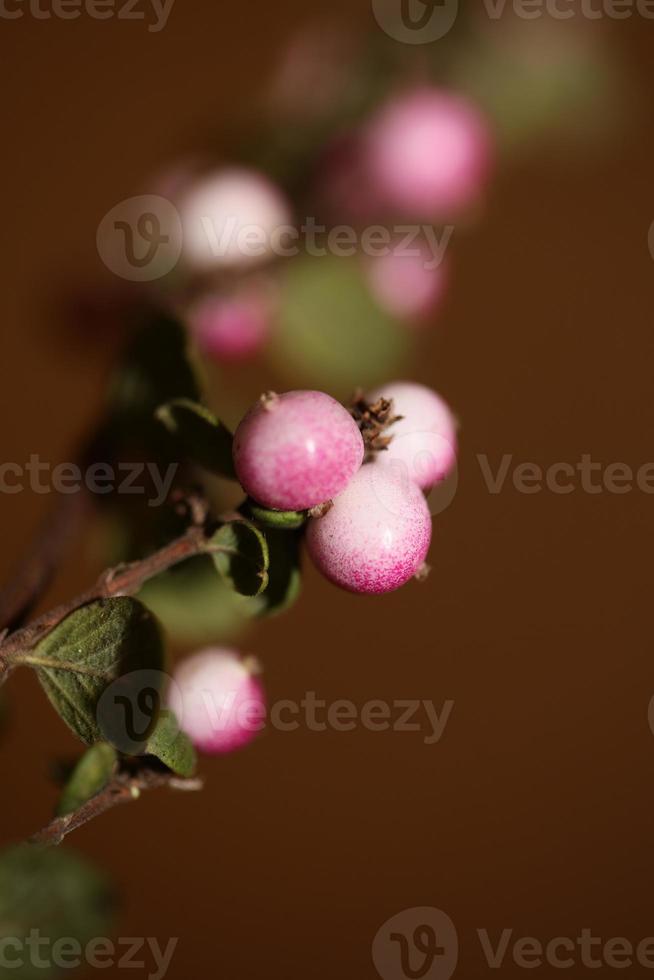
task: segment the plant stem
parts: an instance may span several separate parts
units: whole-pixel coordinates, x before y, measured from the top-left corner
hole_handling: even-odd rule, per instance
[[[21,655],[29,651],[49,632],[75,610],[93,601],[121,596],[135,595],[147,581],[187,559],[214,551],[210,543],[212,528],[208,526],[206,508],[203,503],[193,500],[191,504],[193,522],[184,534],[144,559],[110,569],[103,573],[94,586],[70,600],[47,612],[26,626],[9,635],[4,641],[0,641],[0,685],[5,680],[11,667],[20,660]]]
[[[143,791],[163,787],[167,787],[174,790],[197,791],[202,789],[202,781],[198,779],[183,779],[171,773],[144,769],[135,773],[125,772],[118,772],[101,791],[73,812],[62,817],[57,817],[30,839],[30,843],[45,845],[59,845],[68,834],[116,806],[138,799]]]

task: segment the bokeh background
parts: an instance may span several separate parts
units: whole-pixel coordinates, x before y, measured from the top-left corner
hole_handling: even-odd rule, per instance
[[[507,453],[517,462],[623,462],[635,468],[654,459],[652,436],[652,265],[647,232],[654,218],[651,66],[654,24],[637,16],[594,24],[618,69],[621,85],[618,121],[607,137],[579,146],[573,131],[559,130],[503,162],[478,227],[458,242],[454,289],[434,326],[423,333],[408,373],[442,392],[462,419],[459,488],[452,506],[436,520],[430,581],[374,602],[337,592],[307,567],[303,598],[289,615],[253,626],[242,644],[262,660],[270,700],[302,698],[308,690],[326,701],[416,698],[455,702],[444,736],[436,746],[423,744],[424,733],[265,733],[247,751],[201,765],[208,784],[200,796],[152,794],[83,828],[69,843],[113,875],[122,900],[115,936],[180,937],[168,977],[375,977],[370,944],[383,922],[402,909],[432,905],[449,913],[459,933],[459,976],[487,976],[475,929],[539,938],[578,937],[585,926],[602,938],[652,936],[654,736],[647,723],[654,690],[651,642],[651,495],[518,493],[508,480],[501,494],[489,494],[476,457],[485,453],[495,469]],[[110,207],[132,194],[200,128],[227,126],[252,107],[292,31],[324,8],[378,31],[368,1],[229,4],[177,0],[166,29],[155,35],[137,21],[2,21],[3,156],[0,427],[2,461],[65,460],[100,406],[118,343],[107,330],[70,335],[62,327],[61,294],[70,284],[96,280],[104,271],[95,247],[96,227]],[[18,672],[9,684],[9,728],[0,744],[3,779],[0,830],[3,844],[23,838],[45,823],[56,798],[48,764],[77,752],[77,744],[47,704],[33,676]],[[52,501],[26,492],[0,498],[0,577],[5,580]],[[99,570],[87,543],[79,544],[60,570],[48,604],[77,592]],[[271,386],[263,365],[243,376],[248,392]],[[508,954],[503,975],[521,976]]]

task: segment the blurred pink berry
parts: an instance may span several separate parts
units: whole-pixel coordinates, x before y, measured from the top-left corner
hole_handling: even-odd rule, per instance
[[[393,400],[394,414],[403,417],[390,426],[384,434],[392,437],[389,447],[379,457],[385,465],[391,464],[423,490],[428,490],[447,475],[456,463],[457,447],[457,422],[448,405],[431,389],[413,382],[392,382],[381,386],[367,395],[367,400],[373,403],[381,397]]]
[[[273,314],[271,296],[266,289],[253,284],[241,288],[234,294],[208,293],[192,306],[188,313],[188,320],[191,332],[201,351],[218,361],[235,361],[247,359],[258,353],[264,346],[270,334]]]
[[[234,439],[234,462],[239,481],[246,492],[263,506],[278,510],[305,510],[326,502],[341,492],[360,467],[364,456],[363,440],[357,425],[344,407],[328,395],[317,391],[293,391],[281,395],[267,394],[250,409],[237,428]]]
[[[486,183],[491,161],[491,138],[485,119],[475,106],[462,97],[436,88],[423,87],[397,97],[383,108],[370,123],[367,141],[367,167],[372,185],[389,208],[415,218],[430,218],[451,214],[476,203]]]
[[[309,520],[306,539],[309,553],[317,568],[333,583],[351,592],[370,594],[379,594],[398,589],[416,574],[424,563],[430,545],[432,529],[431,517],[424,495],[412,481],[399,478],[392,468],[380,461],[363,466],[324,516]]]
[[[260,731],[265,722],[265,695],[259,680],[253,676],[238,654],[228,649],[210,648],[201,651],[181,662],[175,670],[168,697],[168,705],[174,712],[182,729],[200,751],[210,754],[226,753],[245,745]]]
[[[178,203],[183,233],[182,257],[190,271],[201,273],[219,268],[248,266],[269,259],[275,254],[276,236],[281,236],[284,242],[283,230],[291,225],[291,209],[281,192],[264,174],[243,168],[232,168],[215,171],[201,177],[183,194]]]
[[[426,319],[437,310],[446,294],[449,279],[446,264],[442,261],[436,266],[433,258],[425,247],[414,246],[406,251],[395,250],[385,255],[367,258],[365,269],[368,286],[378,306],[393,317],[413,323]]]

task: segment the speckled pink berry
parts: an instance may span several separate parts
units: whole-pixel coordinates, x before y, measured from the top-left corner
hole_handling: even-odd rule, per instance
[[[187,318],[191,332],[200,350],[210,358],[220,362],[245,360],[259,353],[269,338],[272,323],[273,307],[271,294],[264,286],[246,284],[233,294],[210,293],[200,298],[188,311]]]
[[[491,140],[487,123],[476,107],[461,96],[434,87],[423,87],[397,97],[381,109],[369,126],[367,142],[367,168],[372,185],[389,208],[408,216],[426,218],[452,214],[477,202],[485,186],[489,172],[491,156]]]
[[[423,494],[412,481],[399,478],[391,466],[375,462],[363,466],[324,516],[309,520],[306,539],[309,553],[317,568],[333,583],[351,592],[367,594],[380,594],[398,589],[416,574],[424,563],[430,545],[432,529],[431,517]]]
[[[260,504],[275,510],[306,510],[330,500],[343,490],[362,464],[364,453],[363,439],[357,425],[344,407],[328,395],[317,391],[292,391],[284,394],[264,396],[246,415],[236,430],[233,450],[236,473],[244,490]]]
[[[370,291],[381,309],[411,326],[421,324],[438,309],[446,294],[449,277],[445,262],[435,265],[433,258],[424,247],[418,247],[410,254],[405,251],[397,250],[381,256],[368,258],[365,265],[365,271]]]
[[[424,490],[429,490],[452,470],[456,462],[457,450],[457,422],[451,410],[442,398],[429,388],[413,382],[390,382],[367,394],[367,400],[374,403],[381,397],[393,400],[394,414],[403,416],[383,433],[392,437],[389,447],[383,454],[383,462],[400,468],[406,476]]]
[[[181,662],[176,668],[168,695],[168,705],[174,712],[182,729],[200,751],[210,754],[227,753],[248,744],[264,726],[266,705],[263,687],[236,652],[222,648],[210,648],[201,651]]]

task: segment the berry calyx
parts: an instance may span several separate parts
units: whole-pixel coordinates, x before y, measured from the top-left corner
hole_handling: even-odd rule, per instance
[[[375,462],[363,466],[323,517],[309,520],[306,539],[309,553],[315,565],[331,582],[351,592],[367,594],[380,594],[398,589],[423,568],[431,540],[432,526],[430,513],[423,494],[412,481],[400,479],[395,471],[383,462]]]
[[[237,653],[224,648],[207,648],[182,661],[176,668],[168,695],[168,705],[174,712],[182,729],[200,751],[210,754],[220,754],[230,752],[249,743],[263,726],[266,702],[262,685]]]
[[[324,503],[343,491],[360,467],[364,456],[363,439],[355,422],[343,406],[328,395],[317,391],[293,391],[278,395],[269,392],[251,408],[239,425],[234,436],[233,456],[237,476],[244,490],[257,502],[273,510],[292,511],[307,510]]]

